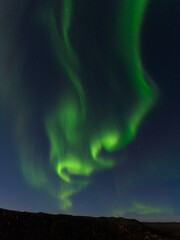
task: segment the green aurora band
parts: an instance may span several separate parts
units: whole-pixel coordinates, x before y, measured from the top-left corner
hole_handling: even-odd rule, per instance
[[[58,26],[54,20],[55,18],[53,11],[49,9],[48,14],[51,27],[50,32],[57,57],[73,86],[75,90],[69,91],[62,97],[58,101],[54,110],[47,117],[45,123],[50,142],[50,160],[55,170],[61,179],[62,187],[59,196],[61,202],[60,206],[64,209],[71,207],[72,203],[70,197],[82,189],[89,184],[91,178],[79,179],[75,177],[89,177],[97,171],[112,167],[115,165],[114,159],[101,157],[101,152],[103,148],[108,152],[118,150],[124,147],[133,140],[144,117],[152,107],[156,99],[156,94],[149,86],[145,78],[145,75],[141,61],[140,52],[140,33],[142,21],[148,0],[144,0],[132,1],[133,0],[124,1],[118,13],[122,20],[120,24],[116,26],[117,41],[121,41],[121,44],[117,44],[119,47],[119,55],[123,62],[129,73],[129,78],[136,94],[137,98],[137,102],[128,115],[126,119],[126,124],[122,129],[120,121],[116,126],[110,124],[101,129],[100,132],[92,136],[90,132],[83,134],[86,127],[86,111],[88,111],[88,105],[85,98],[86,95],[82,85],[80,75],[81,69],[80,62],[76,53],[72,46],[70,36],[71,24],[73,20],[73,10],[75,1],[69,0],[65,0],[63,4],[61,28],[59,31]]]
[[[13,98],[14,84],[17,80],[18,89],[16,99],[20,104],[17,111],[13,113],[14,115],[15,134],[18,140],[16,144],[19,152],[22,172],[26,180],[31,186],[44,189],[55,198],[59,199],[59,203],[61,209],[66,211],[72,207],[72,197],[90,184],[95,173],[115,166],[119,162],[113,157],[111,157],[111,153],[120,150],[128,145],[135,137],[144,118],[154,105],[157,99],[157,92],[154,86],[150,82],[143,68],[140,51],[140,38],[143,20],[148,0],[128,0],[116,1],[114,8],[115,20],[111,19],[114,30],[111,43],[115,49],[113,53],[117,55],[117,61],[114,67],[107,69],[109,76],[108,82],[104,83],[108,86],[112,86],[113,78],[116,86],[109,90],[115,94],[121,87],[117,71],[113,72],[117,65],[122,65],[127,77],[128,83],[132,90],[133,98],[131,105],[127,107],[123,117],[119,116],[120,110],[117,103],[113,106],[107,107],[106,115],[98,112],[98,108],[93,108],[93,102],[101,107],[102,103],[97,97],[93,99],[94,94],[90,94],[83,73],[88,69],[84,69],[81,59],[73,44],[72,32],[77,5],[85,0],[64,0],[60,1],[49,2],[42,15],[43,23],[48,29],[48,34],[49,40],[54,51],[55,58],[60,70],[64,72],[65,79],[67,82],[63,89],[59,89],[59,94],[52,108],[47,111],[43,117],[42,122],[49,141],[49,162],[44,164],[43,154],[39,153],[33,139],[31,136],[30,123],[33,112],[33,107],[21,88],[19,82],[22,77],[20,68],[23,68],[23,62],[18,58],[23,58],[23,56],[13,59],[14,67],[16,62],[20,63],[14,71],[19,73],[15,75],[8,72],[3,72],[5,68],[2,61],[1,79],[6,79],[6,83],[1,82],[1,90],[3,101],[11,102]],[[47,169],[55,171],[59,181],[59,187],[55,186]],[[117,94],[117,99],[124,102],[126,101],[119,90]],[[97,123],[91,119],[91,114],[98,115],[99,119]],[[8,53],[3,49],[1,62]],[[96,80],[92,80],[94,84],[96,84]],[[14,106],[10,106],[13,112]],[[6,42],[7,39],[0,40]],[[103,154],[105,150],[107,154]],[[18,18],[21,18],[20,13]]]
[[[160,215],[165,213],[169,215],[172,214],[173,214],[173,210],[164,206],[158,207],[160,206],[154,206],[146,205],[141,203],[135,202],[133,202],[132,207],[128,209],[125,209],[119,210],[113,213],[114,216],[118,217],[122,216],[121,217],[127,214],[131,214],[132,213],[140,215]]]

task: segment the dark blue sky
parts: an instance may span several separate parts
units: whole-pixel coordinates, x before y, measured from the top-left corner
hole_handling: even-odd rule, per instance
[[[122,147],[119,142],[113,150],[106,147],[106,143],[100,143],[104,135],[115,130],[125,139],[130,113],[134,108],[137,113],[136,103],[140,100],[130,80],[131,66],[128,70],[124,66],[129,66],[122,56],[124,47],[128,51],[132,48],[123,42],[122,32],[118,44],[116,39],[118,35],[115,25],[128,17],[128,13],[118,15],[115,8],[125,9],[124,1],[92,0],[79,0],[51,1],[31,0],[19,1],[2,0],[0,4],[0,28],[1,34],[0,41],[1,45],[0,58],[0,91],[1,97],[0,112],[0,208],[37,212],[41,211],[51,213],[69,213],[79,215],[133,217],[141,220],[158,221],[180,221],[180,150],[179,146],[180,138],[180,114],[179,107],[180,97],[179,44],[180,40],[179,23],[179,1],[149,0],[140,29],[140,55],[146,82],[150,88],[157,89],[158,95],[157,101],[151,109],[147,111],[138,125],[136,134]],[[64,159],[70,158],[72,165],[62,170],[57,170],[59,165],[53,158],[53,145],[50,132],[56,136],[57,147],[63,157],[59,160],[61,165],[66,164]],[[99,147],[98,157],[89,154],[89,150],[96,143]],[[61,126],[58,125],[54,113],[58,107],[64,109],[58,111]],[[81,120],[83,103],[86,107],[86,120]],[[126,22],[123,26],[127,29],[131,29],[131,23]],[[81,157],[81,161],[72,155],[72,151]],[[66,114],[70,119],[61,118],[62,114]],[[73,206],[64,206],[69,200]],[[138,0],[134,0],[135,12]],[[70,194],[69,196],[63,199],[64,193]],[[133,0],[128,0],[125,4],[130,4]],[[112,161],[114,166],[107,165]],[[76,130],[72,128],[76,122]],[[71,22],[68,30],[68,21]],[[72,139],[68,139],[70,133]],[[87,169],[84,174],[85,165]],[[71,77],[74,73],[75,78]],[[71,111],[66,110],[70,107]]]

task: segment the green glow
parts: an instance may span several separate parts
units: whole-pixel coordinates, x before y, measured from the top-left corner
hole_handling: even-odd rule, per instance
[[[72,200],[71,202],[70,197],[74,194],[78,192],[73,190],[74,189],[66,190],[68,189],[63,189],[63,190],[60,194],[59,192],[58,198],[60,202],[61,206],[60,204],[60,208],[65,210],[71,208],[72,206]]]
[[[172,210],[168,210],[167,208],[163,207],[150,206],[146,206],[142,204],[138,203],[134,203],[134,211],[138,214],[142,215],[155,214],[171,213],[172,213]]]
[[[124,2],[119,11],[117,16],[121,16],[121,23],[116,27],[117,35],[116,33],[118,43],[121,42],[119,49],[119,57],[121,58],[128,73],[131,84],[135,90],[136,100],[134,106],[129,108],[126,118],[126,123],[121,126],[121,121],[117,124],[106,124],[102,122],[102,128],[98,129],[96,133],[89,132],[89,126],[85,117],[85,113],[88,109],[85,98],[85,93],[80,80],[80,72],[81,66],[76,53],[72,46],[69,32],[72,26],[73,6],[73,0],[64,0],[63,5],[62,23],[60,27],[54,20],[55,16],[52,10],[48,10],[49,20],[51,24],[50,31],[55,51],[61,65],[75,88],[75,93],[71,94],[67,93],[67,97],[61,97],[52,112],[48,114],[45,123],[50,142],[50,161],[60,179],[66,184],[66,187],[61,189],[58,197],[61,202],[61,208],[66,209],[72,206],[71,196],[87,185],[83,183],[82,179],[76,177],[89,177],[97,171],[107,168],[113,167],[115,163],[114,159],[102,157],[101,153],[103,149],[110,152],[120,149],[124,147],[133,140],[144,117],[152,107],[156,99],[156,95],[146,82],[145,75],[141,61],[139,44],[140,42],[140,33],[142,21],[147,3],[149,1],[141,0],[135,1],[129,0]],[[60,33],[59,26],[62,30],[62,35]]]
[[[63,106],[58,108],[59,112],[59,120],[62,127],[62,129],[66,137],[67,141],[71,142],[72,141],[76,141],[77,135],[78,134],[77,131],[78,121],[79,123],[80,119],[78,116],[79,112],[78,111],[78,107],[75,101],[71,100],[67,100],[63,105]]]
[[[102,139],[103,144],[104,148],[108,151],[113,151],[118,144],[118,143],[120,139],[119,133],[117,131],[116,129],[116,131],[109,133],[104,133]]]
[[[149,215],[156,214],[154,215],[169,214],[173,214],[173,210],[169,207],[157,206],[152,206],[139,203],[135,202],[134,202],[132,207],[128,209],[124,209],[120,210],[114,212],[113,215],[117,217],[122,216],[126,216],[124,215],[131,214],[145,215]]]
[[[80,149],[79,138],[80,138],[79,133],[77,130],[78,125],[80,120],[79,119],[78,109],[76,109],[76,99],[70,99],[65,101],[61,101],[61,106],[57,108],[58,112],[55,112],[51,114],[46,123],[47,132],[50,138],[51,146],[51,153],[50,155],[51,161],[57,172],[60,177],[65,181],[70,183],[71,181],[70,175],[76,175],[81,176],[85,175],[89,176],[93,169],[88,159],[88,155],[85,155],[86,159],[83,160],[79,157],[80,153],[79,154]],[[68,151],[65,149],[68,148]]]
[[[81,115],[84,120],[85,116],[85,111],[86,113],[85,104],[85,95],[80,79],[79,74],[80,76],[80,64],[77,56],[70,42],[69,33],[71,25],[71,20],[73,8],[72,0],[64,0],[63,2],[63,6],[62,13],[63,11],[62,20],[62,30],[63,34],[61,35],[58,30],[58,26],[56,23],[54,14],[52,10],[53,9],[48,9],[48,13],[50,24],[50,33],[53,41],[53,45],[55,49],[56,54],[60,63],[63,67],[69,78],[76,90],[81,104]]]
[[[81,185],[77,182],[75,182],[71,184],[69,184],[65,182],[61,184],[61,190],[59,191],[58,196],[57,196],[60,202],[60,208],[66,210],[67,210],[72,207],[72,201],[71,199],[72,195],[76,194],[86,187],[90,184],[90,181],[84,180],[82,182],[81,180]]]
[[[108,133],[107,131],[104,131],[102,135],[98,138],[91,141],[90,148],[91,155],[94,160],[97,160],[100,152],[103,148],[109,152],[113,151],[117,149],[119,145],[119,135],[118,131],[112,131]],[[111,160],[110,162],[112,162]]]
[[[59,175],[64,181],[69,182],[70,182],[70,177],[66,174],[63,172],[67,172],[68,174],[77,175],[79,176],[82,175],[88,176],[89,175],[92,173],[92,169],[91,165],[88,165],[87,163],[83,165],[81,159],[80,159],[77,157],[70,154],[68,154],[67,157],[59,162],[57,167],[57,171]]]
[[[86,181],[76,177],[89,177],[97,171],[114,166],[115,163],[113,159],[105,158],[99,155],[104,143],[102,140],[100,141],[97,140],[92,142],[92,148],[89,152],[89,149],[86,138],[86,135],[81,127],[81,117],[79,113],[78,106],[76,98],[66,96],[65,100],[61,100],[58,106],[52,113],[47,116],[46,123],[46,128],[50,141],[51,148],[50,149],[50,161],[57,174],[63,182],[62,184],[63,186],[65,182],[67,186],[62,188],[58,195],[58,199],[60,200],[62,209],[66,210],[67,208],[73,206],[70,198],[73,194],[77,193],[82,189],[88,185],[90,180]],[[112,148],[112,141],[110,145]],[[107,134],[105,138],[106,141]],[[98,148],[96,147],[100,144]]]
[[[98,155],[102,148],[102,144],[100,140],[99,139],[95,139],[97,140],[92,141],[90,148],[90,151],[92,156],[94,160],[96,160]]]
[[[43,186],[46,186],[46,188],[48,184],[48,180],[46,174],[42,169],[40,165],[39,167],[36,163],[35,167],[34,164],[29,161],[26,160],[22,158],[21,166],[22,168],[23,175],[27,182],[32,186],[38,188],[43,188]]]
[[[27,99],[23,90],[23,86],[19,83],[22,78],[23,58],[16,56],[14,62],[19,62],[11,69],[12,73],[7,71],[7,57],[9,54],[9,48],[2,48],[0,63],[2,64],[1,69],[1,77],[0,86],[1,96],[5,101],[10,102],[14,101],[14,96],[16,96],[19,103],[18,110],[11,106],[14,116],[15,135],[17,136],[21,167],[23,175],[28,183],[32,186],[45,189],[60,201],[60,208],[66,210],[72,206],[72,196],[76,194],[89,185],[94,174],[105,169],[115,167],[115,158],[109,157],[109,153],[124,148],[134,139],[143,119],[153,106],[156,101],[156,92],[148,84],[146,80],[146,75],[142,64],[140,52],[140,35],[142,22],[148,0],[128,0],[120,1],[122,5],[118,4],[114,10],[117,19],[122,20],[115,25],[115,30],[112,37],[116,42],[117,50],[116,54],[123,64],[128,76],[127,78],[130,83],[136,97],[133,106],[127,106],[127,111],[122,121],[119,112],[122,110],[117,108],[107,112],[110,116],[102,116],[90,107],[89,102],[97,103],[101,108],[101,103],[98,97],[98,92],[96,92],[97,96],[92,99],[88,91],[90,89],[85,89],[87,79],[82,79],[82,71],[88,71],[83,69],[78,53],[73,46],[73,38],[71,31],[76,21],[73,21],[76,0],[62,0],[62,6],[59,5],[59,9],[53,9],[54,4],[49,2],[48,8],[44,14],[45,25],[49,27],[49,40],[55,53],[60,70],[62,68],[69,82],[63,89],[59,89],[59,94],[52,108],[42,116],[45,128],[49,141],[49,161],[46,167],[44,159],[38,151],[34,139],[29,131],[31,125],[30,123],[33,112],[33,107]],[[59,186],[54,186],[48,173],[49,169],[53,169],[59,181]],[[6,33],[8,37],[0,36],[1,45],[6,45],[7,39],[9,43],[12,38],[11,34],[15,34],[17,30],[14,30],[15,33]],[[136,204],[132,208],[137,212],[148,212],[147,207]],[[107,69],[107,75],[117,77],[115,73]],[[95,120],[91,120],[91,113],[100,117]],[[110,77],[108,85],[112,86],[112,77]],[[61,19],[56,16],[56,11],[60,13]],[[15,84],[19,90],[14,95],[15,89]],[[108,157],[104,156],[105,149],[108,153]],[[114,96],[106,94],[107,99]],[[3,31],[8,27],[0,26]],[[118,82],[117,91],[121,88]],[[19,27],[18,21],[14,26]],[[107,51],[111,52],[111,45]],[[60,79],[64,83],[67,79]],[[96,90],[96,86],[94,86],[94,93]],[[126,98],[122,100],[126,103]]]
[[[157,92],[148,85],[147,80],[146,74],[143,69],[140,52],[140,34],[142,22],[143,18],[145,14],[145,10],[148,2],[148,0],[136,0],[138,1],[130,0],[125,0],[119,8],[119,14],[121,17],[121,22],[118,22],[119,25],[117,27],[119,30],[117,36],[117,41],[121,42],[121,45],[119,45],[119,52],[124,64],[124,68],[126,68],[130,79],[137,97],[137,101],[133,109],[129,113],[125,130],[125,133],[123,137],[122,147],[129,143],[135,136],[140,125],[140,124],[145,116],[152,107],[156,101],[157,97]]]

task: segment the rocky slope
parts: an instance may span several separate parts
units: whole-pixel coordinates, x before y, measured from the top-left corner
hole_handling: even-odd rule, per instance
[[[0,209],[0,239],[3,240],[11,239],[28,240],[52,240],[50,239],[57,240],[124,240],[166,240],[180,239],[180,238],[176,237],[163,235],[163,233],[160,234],[157,230],[153,230],[148,226],[135,220],[130,220],[122,218],[112,218],[114,217],[106,218],[102,217],[98,218],[88,217],[83,217],[67,215],[55,215],[40,213],[32,213],[12,211]]]

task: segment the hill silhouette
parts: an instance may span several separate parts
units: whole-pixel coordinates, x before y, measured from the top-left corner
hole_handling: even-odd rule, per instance
[[[93,217],[75,216],[59,214],[57,215],[41,213],[33,213],[13,211],[8,210],[0,209],[0,239],[3,240],[11,239],[28,240],[72,240],[132,240],[152,240],[150,239],[159,240],[173,240],[180,239],[180,237],[171,235],[173,234],[161,231],[163,230],[156,229],[150,225],[147,225],[136,220],[126,219],[122,218],[106,217],[98,217],[100,218]]]

